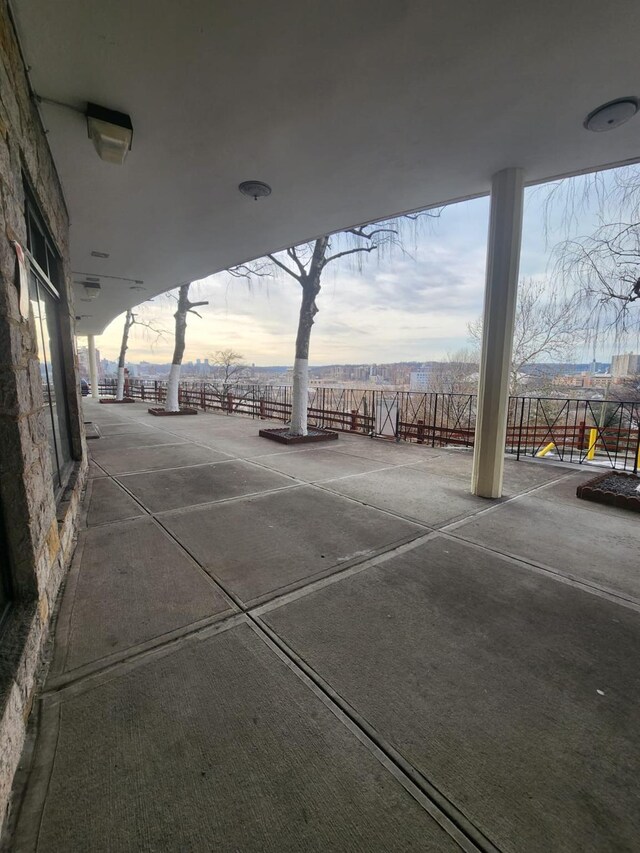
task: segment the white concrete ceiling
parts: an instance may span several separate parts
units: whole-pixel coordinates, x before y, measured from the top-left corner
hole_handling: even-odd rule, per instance
[[[78,334],[99,333],[123,309],[183,282],[198,279],[234,264],[354,224],[488,192],[492,173],[507,166],[522,166],[531,182],[640,158],[640,117],[609,133],[590,133],[581,126],[587,112],[616,97],[640,94],[638,43],[640,4],[635,0],[415,0],[128,0],[16,0],[13,8],[34,91],[43,96],[83,108],[88,100],[131,114],[134,128],[133,148],[122,168],[101,162],[88,138],[84,116],[61,107],[42,105],[42,113],[72,218],[72,270],[101,277],[102,293],[93,303],[78,302]],[[272,196],[256,203],[238,194],[238,182],[256,178],[271,184]],[[91,256],[93,250],[110,254],[106,260]],[[139,280],[147,290],[131,290]]]

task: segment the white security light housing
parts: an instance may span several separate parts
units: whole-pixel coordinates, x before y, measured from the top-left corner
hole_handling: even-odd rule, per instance
[[[133,129],[130,116],[92,103],[88,103],[86,113],[88,132],[98,154],[105,162],[122,165],[128,152],[131,148]]]
[[[94,281],[86,280],[81,283],[84,289],[87,298],[82,300],[83,301],[93,300],[100,295],[101,287],[100,283]]]

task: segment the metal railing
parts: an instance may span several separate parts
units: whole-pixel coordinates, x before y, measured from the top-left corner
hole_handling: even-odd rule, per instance
[[[638,469],[640,446],[640,401],[583,400],[513,396],[510,400],[505,450],[518,458],[549,453],[561,461],[577,463],[592,462],[634,471]],[[319,387],[309,389],[308,420],[311,426],[436,446],[474,447],[477,399],[475,394],[425,393],[371,389],[350,389]],[[203,410],[245,415],[254,418],[287,421],[291,418],[291,386],[233,385],[211,382],[187,382],[180,382],[179,403]],[[152,403],[164,403],[166,396],[166,381],[128,379],[125,392],[135,399]],[[114,395],[116,384],[115,380],[99,383],[100,394]]]
[[[640,448],[640,401],[580,400],[549,398],[518,397],[510,399],[509,420],[506,447],[507,452],[515,453],[516,457],[542,455],[548,447],[556,458],[565,462],[583,463],[589,461],[636,472],[638,468]]]

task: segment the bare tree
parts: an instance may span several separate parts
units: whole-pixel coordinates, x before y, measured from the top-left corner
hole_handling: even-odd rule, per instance
[[[612,334],[617,336],[631,330],[640,328],[640,212],[640,167],[633,166],[557,182],[548,189],[545,210],[548,228],[553,214],[559,210],[565,228],[576,225],[582,213],[595,209],[597,225],[591,232],[564,240],[557,244],[553,252],[556,276],[575,294],[573,310],[586,316],[593,336]]]
[[[436,415],[439,426],[451,431],[475,428],[476,412],[476,400],[479,364],[479,349],[475,346],[471,348],[464,348],[448,354],[444,360],[433,366],[430,385],[433,390],[443,394],[439,400],[437,413],[433,411],[434,427]]]
[[[124,397],[125,373],[125,367],[126,353],[128,348],[129,336],[131,329],[134,325],[138,325],[150,331],[158,338],[164,334],[163,330],[155,326],[155,324],[142,318],[130,308],[126,310],[125,321],[119,354],[118,365],[116,395],[116,400],[122,401]]]
[[[210,358],[213,366],[217,368],[216,373],[216,381],[214,385],[216,393],[220,400],[223,407],[227,404],[228,396],[246,374],[247,366],[244,361],[244,356],[231,348],[227,348],[216,351]]]
[[[188,313],[192,313],[199,317],[201,316],[194,308],[210,304],[206,301],[190,302],[189,297],[190,283],[180,286],[177,301],[177,309],[174,315],[175,319],[175,340],[173,357],[167,389],[167,395],[165,405],[166,411],[179,412],[179,384],[181,368],[185,347],[185,341]]]
[[[452,353],[447,353],[446,358],[433,365],[430,378],[430,386],[434,391],[449,394],[463,394],[476,393],[478,380],[479,358],[479,350],[477,346],[460,349]]]
[[[559,287],[552,282],[530,279],[525,279],[519,284],[510,372],[509,391],[511,395],[518,395],[524,388],[523,369],[528,365],[542,360],[562,362],[570,361],[577,346],[585,341],[584,319],[575,313],[573,297],[561,294]],[[482,317],[467,326],[471,339],[479,345],[482,339]]]
[[[384,248],[402,247],[399,232],[398,222],[384,222],[373,225],[350,228],[336,235],[325,235],[312,242],[290,248],[278,254],[268,254],[266,258],[252,264],[241,265],[228,270],[232,275],[250,280],[255,277],[271,276],[278,271],[295,280],[301,288],[302,294],[295,348],[295,357],[293,374],[291,434],[303,436],[307,433],[308,381],[310,338],[315,316],[318,312],[317,298],[320,291],[323,272],[330,263],[346,257],[357,258],[360,265],[363,257]],[[441,211],[434,211],[403,218],[415,222],[421,217],[438,217]]]
[[[640,311],[635,310],[635,303],[640,303],[640,221],[619,221],[601,225],[593,234],[565,241],[555,249],[558,260],[558,271],[566,282],[570,282],[575,288],[583,310],[589,309],[593,331],[597,334],[610,331],[620,334],[640,325]]]

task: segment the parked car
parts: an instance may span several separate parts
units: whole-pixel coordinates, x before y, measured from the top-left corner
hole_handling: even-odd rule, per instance
[[[80,382],[81,392],[82,396],[88,396],[90,392],[90,389],[89,384],[86,379],[81,378]]]

